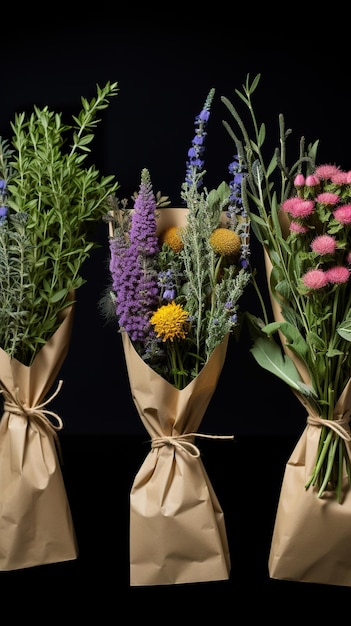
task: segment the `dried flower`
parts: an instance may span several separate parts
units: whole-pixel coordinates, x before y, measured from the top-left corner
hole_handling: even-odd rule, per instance
[[[116,229],[115,237],[110,239],[110,270],[112,277],[112,289],[119,323],[129,335],[133,342],[142,342],[148,337],[150,330],[150,312],[157,306],[159,293],[157,272],[154,268],[155,263],[154,256],[159,250],[158,239],[156,233],[156,200],[154,196],[148,171],[144,169],[141,176],[140,190],[135,200],[133,217],[130,222],[127,241],[122,231]]]
[[[215,229],[211,235],[209,239],[210,244],[214,251],[221,255],[225,256],[238,255],[241,249],[241,238],[237,233],[226,228],[221,227]]]
[[[175,252],[180,252],[183,247],[183,242],[181,236],[181,229],[177,226],[170,226],[164,230],[161,234],[159,239],[161,244],[165,243]]]
[[[203,107],[199,115],[196,116],[195,121],[195,135],[192,141],[192,145],[188,152],[188,160],[186,163],[186,174],[185,181],[187,185],[192,185],[195,178],[198,190],[203,184],[202,176],[204,169],[204,163],[203,156],[205,149],[206,129],[209,119],[212,102],[216,91],[212,88],[209,92]]]
[[[112,282],[110,290],[120,330],[127,333],[139,355],[157,372],[179,389],[183,388],[196,377],[225,336],[239,327],[238,302],[251,277],[249,261],[249,220],[243,208],[239,191],[242,173],[240,161],[235,159],[229,169],[232,179],[230,184],[223,182],[218,188],[209,192],[203,186],[203,162],[205,132],[214,93],[212,88],[200,114],[195,119],[196,133],[187,159],[185,180],[180,194],[186,208],[170,209],[158,207],[152,188],[150,174],[147,169],[142,170],[140,190],[134,196],[134,209],[121,209],[122,203],[116,199],[116,208],[106,218],[110,223],[110,267]],[[162,229],[162,212],[176,211],[175,223],[169,223]],[[135,241],[136,223],[140,224],[137,246]]]
[[[320,255],[334,254],[335,250],[336,250],[337,244],[336,240],[333,236],[329,235],[320,235],[311,241],[311,249],[315,252]],[[308,232],[308,229],[306,225],[305,229],[304,233]]]
[[[336,166],[328,164],[315,165],[318,141],[306,147],[302,138],[298,159],[290,168],[286,161],[286,140],[291,132],[286,130],[283,115],[279,116],[280,144],[266,168],[264,153],[265,126],[257,123],[252,103],[252,95],[258,85],[260,74],[251,83],[248,74],[243,93],[237,92],[249,109],[254,134],[251,138],[236,109],[228,99],[222,98],[241,132],[240,137],[225,121],[225,125],[248,172],[243,177],[242,197],[257,236],[272,267],[269,284],[272,300],[279,311],[273,323],[269,323],[268,315],[258,288],[262,310],[263,319],[248,315],[254,341],[252,352],[259,364],[283,379],[319,418],[322,424],[319,447],[313,473],[305,486],[318,486],[318,496],[322,497],[326,489],[333,491],[340,502],[342,498],[342,468],[346,468],[351,483],[351,463],[342,433],[325,427],[325,422],[339,419],[334,408],[351,377],[351,298],[350,275],[351,219],[351,190],[349,173]],[[284,344],[284,359],[280,342],[275,342],[273,334],[278,333]],[[301,375],[301,371],[308,373],[308,378]]]
[[[155,330],[156,335],[164,342],[168,340],[172,342],[178,339],[185,339],[188,331],[187,324],[189,317],[188,313],[180,304],[176,304],[174,301],[162,306],[157,309],[152,316],[150,321]]]

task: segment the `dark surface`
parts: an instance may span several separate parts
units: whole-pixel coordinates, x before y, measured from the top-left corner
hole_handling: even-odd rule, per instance
[[[153,614],[160,615],[161,606],[166,602],[172,618],[179,612],[179,623],[188,623],[186,619],[208,616],[207,611],[218,611],[219,616],[229,612],[232,618],[245,612],[245,620],[236,622],[244,625],[252,618],[267,618],[272,614],[272,623],[278,623],[276,610],[284,600],[289,616],[301,615],[302,603],[308,602],[306,609],[318,616],[325,599],[338,605],[347,600],[351,593],[350,588],[275,580],[268,578],[267,562],[275,512],[284,465],[295,443],[292,437],[239,437],[232,441],[201,441],[202,460],[224,513],[232,565],[229,581],[167,586],[129,587],[129,493],[135,475],[149,450],[148,436],[60,436],[64,460],[63,472],[79,546],[79,555],[76,561],[44,566],[0,574],[0,588],[2,600],[6,607],[11,594],[15,592],[18,599],[32,598],[31,604],[19,602],[16,610],[32,614],[39,597],[50,603],[53,616],[91,617],[98,612],[102,624],[117,623],[122,610],[128,610],[128,621],[125,617],[120,623],[127,623],[135,618]]]

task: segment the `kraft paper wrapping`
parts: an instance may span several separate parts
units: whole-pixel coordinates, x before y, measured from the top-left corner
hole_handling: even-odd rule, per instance
[[[59,417],[48,409],[50,402],[44,399],[54,383],[68,350],[72,326],[74,305],[64,310],[64,318],[60,327],[50,340],[42,347],[31,366],[27,366],[11,358],[0,348],[0,387],[4,402],[4,408],[0,424],[0,571],[23,569],[40,565],[71,560],[77,557],[76,540],[71,515],[57,451],[57,430],[63,425]],[[51,397],[57,395],[54,389]]]
[[[139,357],[126,333],[121,334],[132,396],[139,415],[151,438],[151,449],[135,478],[130,492],[130,585],[135,586],[161,585],[222,580],[230,578],[230,559],[223,512],[217,499],[201,460],[196,454],[197,449],[190,434],[196,433],[216,387],[225,359],[228,341],[228,337],[216,348],[208,362],[197,377],[184,389],[178,390],[155,372]]]
[[[307,411],[307,424],[286,465],[283,477],[274,526],[268,562],[269,574],[271,578],[286,580],[344,586],[351,586],[351,495],[345,467],[343,485],[343,500],[341,505],[332,493],[325,492],[322,498],[318,498],[318,488],[310,486],[307,490],[305,486],[313,471],[316,460],[321,430],[320,418],[302,395],[294,393]],[[348,422],[351,414],[351,378],[335,406],[332,427],[343,435],[348,454],[351,459],[351,435]],[[309,383],[309,375],[304,365],[285,345],[285,340],[281,336],[283,349],[291,356],[304,382]],[[273,313],[276,321],[283,320],[279,304],[271,297]],[[265,250],[265,259],[268,281],[272,267],[269,257]]]

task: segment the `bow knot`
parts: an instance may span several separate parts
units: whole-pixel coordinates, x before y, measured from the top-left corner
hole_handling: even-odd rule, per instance
[[[40,404],[28,407],[26,403],[22,403],[19,397],[19,388],[16,388],[14,395],[6,390],[1,390],[0,393],[2,393],[4,397],[4,410],[17,415],[21,415],[28,418],[33,418],[47,426],[54,431],[56,437],[56,431],[63,429],[63,423],[58,414],[45,408],[58,394],[64,381],[60,380],[56,390],[47,400]],[[55,423],[50,418],[52,418],[57,422]]]
[[[185,433],[187,434],[173,435],[164,435],[152,438],[152,449],[161,447],[166,445],[171,446],[190,455],[191,457],[196,458],[200,457],[200,450],[193,442],[194,437],[198,437],[214,439],[234,439],[233,435],[226,436],[195,433]]]
[[[316,415],[308,415],[307,423],[314,426],[325,426],[331,429],[345,441],[347,442],[351,441],[351,435],[349,429],[344,427],[349,424],[349,418],[340,418],[336,420],[330,420],[324,419]]]

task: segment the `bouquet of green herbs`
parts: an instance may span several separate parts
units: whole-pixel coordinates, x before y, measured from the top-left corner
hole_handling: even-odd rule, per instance
[[[100,112],[108,107],[110,98],[118,93],[117,83],[108,82],[103,88],[97,86],[97,95],[89,101],[81,97],[82,109],[78,116],[73,116],[73,125],[66,125],[61,114],[35,105],[32,114],[18,113],[11,124],[13,135],[11,140],[0,138],[0,346],[8,355],[29,366],[40,349],[60,326],[60,312],[72,303],[75,291],[86,282],[81,273],[82,266],[96,244],[93,239],[93,226],[106,212],[110,198],[118,187],[113,176],[101,176],[95,166],[86,163]]]

